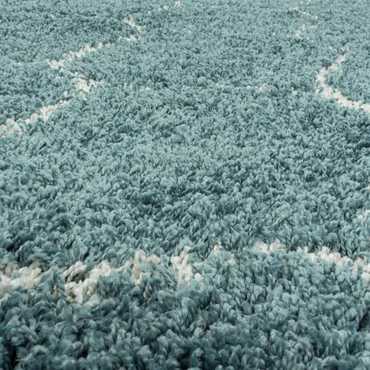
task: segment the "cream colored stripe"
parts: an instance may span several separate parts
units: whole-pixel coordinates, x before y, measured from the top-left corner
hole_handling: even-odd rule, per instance
[[[86,266],[83,262],[79,261],[63,271],[59,270],[65,282],[65,292],[69,301],[72,303],[94,305],[99,303],[99,298],[96,293],[96,289],[98,281],[101,277],[105,277],[117,272],[127,271],[131,272],[131,277],[132,281],[135,285],[139,285],[148,272],[146,272],[148,265],[156,266],[161,264],[161,258],[155,255],[146,255],[144,251],[138,250],[133,257],[120,267],[114,268],[107,261],[103,261],[88,271]],[[0,299],[6,299],[12,291],[18,288],[32,289],[38,285],[42,277],[50,271],[44,271],[35,263],[30,266],[20,268],[14,264],[9,264],[0,268]],[[174,256],[170,258],[171,265],[173,273],[178,285],[188,284],[194,279],[199,281],[203,278],[197,273],[193,273],[193,267],[189,261],[188,249],[186,247],[178,256]]]
[[[270,244],[268,244],[261,242],[255,244],[255,249],[260,252],[267,254],[270,254],[274,252],[283,252],[288,254],[293,253],[297,253],[301,254],[306,258],[315,263],[324,262],[333,263],[338,266],[342,267],[347,266],[352,272],[357,273],[361,269],[362,271],[361,276],[365,281],[370,282],[370,265],[366,259],[362,258],[351,259],[351,258],[345,256],[341,256],[338,252],[332,252],[329,248],[325,247],[320,250],[313,252],[309,252],[307,248],[299,248],[294,251],[288,251],[285,246],[278,242],[274,242]]]
[[[0,125],[0,137],[22,132],[22,124],[26,124],[26,125],[34,123],[39,119],[42,119],[45,123],[52,113],[69,103],[69,99],[66,98],[68,94],[64,92],[65,98],[53,105],[44,106],[37,111],[31,114],[30,118],[16,120],[13,118],[7,119],[6,122]],[[96,46],[86,45],[76,51],[71,51],[63,55],[62,59],[56,60],[46,60],[50,69],[62,71],[68,64],[82,58],[103,48],[108,48],[112,46],[111,42],[104,44],[100,42]],[[91,88],[98,85],[97,81],[90,80],[79,74],[74,77],[73,81],[74,92],[73,96],[89,94]],[[131,27],[140,34],[143,32],[143,27],[138,25],[133,17],[129,16],[122,21]],[[136,36],[126,37],[126,41],[136,41]]]
[[[370,104],[366,103],[362,101],[355,101],[350,99],[346,97],[337,89],[332,88],[327,82],[329,74],[336,72],[339,68],[342,63],[346,60],[346,55],[344,54],[338,56],[336,60],[333,64],[326,68],[322,68],[319,72],[317,76],[317,84],[318,86],[317,93],[321,95],[323,98],[336,101],[337,104],[343,107],[348,108],[361,110],[367,113],[370,113]]]

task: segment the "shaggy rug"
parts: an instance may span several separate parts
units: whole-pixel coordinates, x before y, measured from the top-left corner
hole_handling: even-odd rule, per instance
[[[120,0],[0,0],[0,369],[46,369],[229,369],[370,369],[370,219],[370,94],[369,90],[370,6],[366,0],[199,0],[124,1]]]

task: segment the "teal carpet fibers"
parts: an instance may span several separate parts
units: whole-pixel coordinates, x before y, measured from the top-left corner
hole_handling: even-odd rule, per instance
[[[327,71],[327,87],[353,101],[370,102],[369,52],[370,48],[370,2],[363,0],[224,0],[133,1],[129,0],[0,0],[0,369],[229,369],[370,369],[370,296],[369,292],[370,222],[370,115],[359,106],[342,106],[338,98],[324,95],[316,82],[320,71]],[[339,55],[347,57],[336,70],[333,66]]]

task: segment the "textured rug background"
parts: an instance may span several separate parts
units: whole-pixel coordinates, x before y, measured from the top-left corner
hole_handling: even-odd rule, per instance
[[[350,99],[370,101],[368,1],[274,0],[192,1],[50,0],[0,1],[0,265],[0,369],[370,369],[369,270],[366,260],[370,252],[369,233],[370,117],[365,111],[343,108],[334,100],[324,99],[317,90],[317,74],[346,52],[347,60],[327,81]],[[47,106],[54,112],[46,118],[39,114]]]

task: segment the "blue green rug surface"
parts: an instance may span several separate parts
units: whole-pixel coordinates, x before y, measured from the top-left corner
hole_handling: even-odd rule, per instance
[[[369,3],[364,0],[243,0],[161,0],[157,1],[105,0],[0,0],[0,369],[194,369],[370,369],[370,219],[370,142]]]

